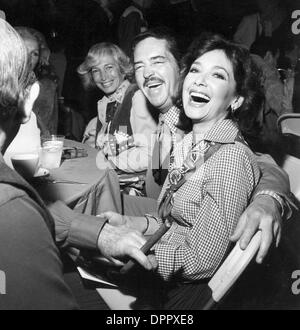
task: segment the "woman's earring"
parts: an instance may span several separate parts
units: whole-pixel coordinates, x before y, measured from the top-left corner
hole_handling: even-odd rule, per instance
[[[237,98],[234,103],[230,106],[231,108],[231,112],[234,114],[240,106],[240,98]]]
[[[236,112],[237,108],[235,106],[231,105],[231,112],[234,113]]]
[[[244,97],[240,96],[233,102],[234,103],[230,106],[231,108],[231,112],[234,113],[241,107],[244,102]]]

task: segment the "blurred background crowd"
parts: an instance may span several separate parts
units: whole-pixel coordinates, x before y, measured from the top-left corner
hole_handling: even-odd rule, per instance
[[[299,56],[298,37],[292,33],[292,12],[300,7],[299,0],[274,1],[262,0],[152,0],[36,0],[0,0],[0,8],[5,12],[7,21],[15,27],[30,27],[40,33],[39,40],[40,57],[35,71],[39,80],[43,82],[48,95],[38,101],[36,107],[49,107],[47,118],[40,118],[38,108],[36,112],[41,131],[60,132],[73,139],[80,140],[87,123],[97,115],[97,102],[103,95],[100,89],[84,89],[76,69],[82,63],[91,46],[97,43],[107,41],[118,45],[130,56],[132,39],[137,34],[146,29],[164,25],[173,32],[178,42],[180,50],[184,53],[194,37],[205,31],[216,32],[243,44],[262,59],[270,50],[276,61],[275,66],[280,72],[282,82],[291,74],[288,70],[292,68],[292,76],[297,71],[296,67]],[[286,92],[290,101],[284,101],[286,109],[277,109],[279,90],[274,86],[271,73],[267,70],[266,97],[270,96],[269,108],[274,112],[274,118],[270,115],[266,116],[266,130],[273,126],[278,116],[285,112],[299,111],[300,105],[298,88],[299,84],[293,80]],[[48,94],[54,93],[54,87],[46,81],[50,77],[57,87],[54,96]],[[281,55],[275,55],[279,47],[281,47]],[[271,42],[261,37],[272,37]],[[258,64],[264,66],[262,62],[258,60]],[[271,43],[276,39],[276,45]]]

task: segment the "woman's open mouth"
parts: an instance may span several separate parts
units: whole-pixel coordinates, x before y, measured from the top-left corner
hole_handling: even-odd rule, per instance
[[[204,105],[210,102],[210,97],[202,93],[198,92],[196,92],[192,91],[190,94],[190,99],[193,104],[198,105]]]

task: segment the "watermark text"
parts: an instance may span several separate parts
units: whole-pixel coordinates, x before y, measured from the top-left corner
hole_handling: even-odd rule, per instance
[[[0,270],[0,295],[5,295],[6,293],[6,277],[5,272],[4,272]]]
[[[297,35],[300,34],[300,9],[298,10],[296,10],[292,12],[292,20],[294,20],[292,24],[292,25],[291,29],[293,34]]]
[[[300,293],[300,270],[295,270],[297,271],[294,271],[292,275],[292,279],[295,280],[292,284],[292,293],[295,295],[299,295]]]

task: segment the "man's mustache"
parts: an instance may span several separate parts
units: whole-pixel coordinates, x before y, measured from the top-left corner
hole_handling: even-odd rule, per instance
[[[154,76],[147,78],[146,78],[144,83],[144,87],[146,87],[149,85],[147,84],[153,83],[157,83],[161,84],[165,82],[161,79],[157,77],[152,77]]]

